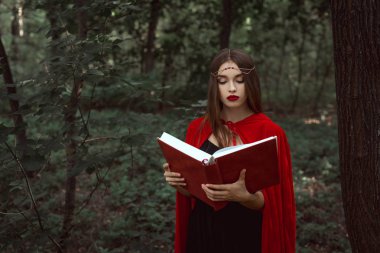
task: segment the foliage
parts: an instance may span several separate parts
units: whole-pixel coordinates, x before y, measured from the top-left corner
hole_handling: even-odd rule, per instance
[[[345,231],[340,186],[340,174],[338,166],[338,153],[337,132],[335,119],[324,120],[306,118],[302,120],[295,118],[290,118],[284,119],[278,118],[278,121],[287,133],[288,138],[292,153],[293,176],[294,178],[297,209],[297,247],[300,252],[350,252],[349,248],[348,239]]]

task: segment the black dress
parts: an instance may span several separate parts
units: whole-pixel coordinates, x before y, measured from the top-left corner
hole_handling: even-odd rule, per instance
[[[209,206],[196,198],[196,203],[195,207],[191,212],[189,219],[187,240],[186,253],[257,253],[261,252],[261,235],[262,213],[258,211],[247,208],[236,202],[229,202],[227,206],[216,212]],[[200,149],[212,155],[219,148],[209,141],[207,139],[203,144]]]

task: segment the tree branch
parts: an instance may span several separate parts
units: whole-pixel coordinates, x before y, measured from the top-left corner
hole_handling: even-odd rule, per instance
[[[76,215],[80,214],[83,209],[87,206],[90,201],[92,197],[92,196],[98,188],[104,181],[104,180],[108,173],[110,169],[110,167],[107,167],[107,169],[103,177],[101,178],[100,179],[99,172],[96,172],[97,181],[95,186],[86,199],[83,203],[80,209],[76,214]]]
[[[27,186],[27,190],[31,200],[32,201],[33,209],[35,212],[38,219],[39,226],[41,230],[41,231],[45,232],[45,231],[40,214],[39,213],[37,206],[30,184],[27,174],[23,166],[17,156],[13,151],[11,147],[5,142],[4,143],[10,152],[17,163],[23,175]],[[59,244],[49,235],[47,235],[48,237],[57,248],[61,253],[62,251],[62,250]],[[24,216],[23,212],[19,213]]]

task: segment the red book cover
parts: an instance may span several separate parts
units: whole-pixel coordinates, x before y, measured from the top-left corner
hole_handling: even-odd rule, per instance
[[[210,165],[205,165],[201,162],[186,154],[176,149],[164,142],[159,139],[158,138],[158,142],[160,146],[164,156],[169,165],[171,171],[180,173],[183,178],[185,178],[186,186],[185,188],[190,192],[190,194],[206,203],[214,208],[214,210],[218,210],[224,207],[228,202],[215,202],[209,199],[200,185],[210,183],[218,184],[222,183],[222,179],[220,175],[216,164]]]
[[[181,149],[177,149],[158,138],[158,142],[165,158],[169,165],[171,171],[178,172],[185,180],[187,185],[186,188],[190,194],[211,206],[217,211],[225,206],[228,202],[213,201],[208,199],[201,185],[206,183],[215,184],[226,184],[236,182],[242,169],[246,169],[246,177],[245,182],[248,191],[252,193],[262,189],[279,183],[279,177],[277,151],[277,138],[273,138],[255,145],[247,147],[225,155],[215,158],[214,163],[209,164],[202,162],[202,157],[195,158],[185,153],[185,148]],[[210,157],[204,157],[205,160]]]
[[[252,146],[224,156],[216,158],[216,163],[222,176],[222,182],[226,184],[235,182],[238,180],[241,169],[246,169],[245,182],[247,189],[250,193],[254,193],[257,191],[279,183],[280,181],[279,176],[278,165],[277,148],[276,139],[273,139],[254,146]]]

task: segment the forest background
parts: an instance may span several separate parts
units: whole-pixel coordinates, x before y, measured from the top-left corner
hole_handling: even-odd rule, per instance
[[[164,182],[162,167],[163,159],[155,138],[165,131],[182,138],[190,121],[204,112],[209,74],[208,68],[211,58],[222,48],[241,48],[253,56],[261,82],[264,112],[286,131],[292,152],[293,171],[297,209],[297,252],[351,252],[345,229],[340,188],[331,20],[328,2],[307,0],[225,1],[207,0],[188,1],[172,0],[132,1],[0,0],[1,73],[5,79],[0,82],[0,246],[0,252],[173,252],[175,190]]]

